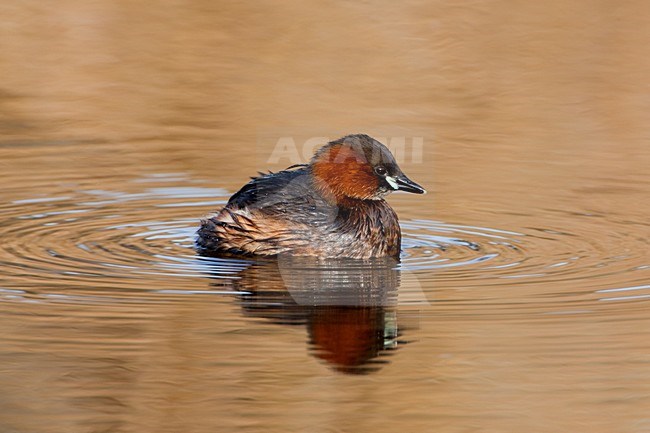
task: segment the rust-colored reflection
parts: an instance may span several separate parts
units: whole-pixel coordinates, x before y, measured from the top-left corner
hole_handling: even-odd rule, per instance
[[[241,272],[234,284],[234,289],[243,293],[240,297],[241,306],[246,316],[268,319],[275,323],[287,325],[303,325],[307,327],[313,355],[326,362],[336,370],[344,373],[361,374],[377,371],[385,361],[385,356],[398,347],[398,330],[395,307],[399,278],[399,272],[393,259],[380,259],[368,261],[346,260],[321,260],[310,258],[286,258],[270,261],[258,262]]]
[[[308,326],[312,343],[315,347],[315,355],[333,365],[336,370],[346,373],[363,373],[375,371],[381,362],[377,357],[387,354],[389,350],[396,348],[397,329],[393,327],[394,312],[381,307],[363,307],[332,306],[321,308],[314,308],[310,314]]]

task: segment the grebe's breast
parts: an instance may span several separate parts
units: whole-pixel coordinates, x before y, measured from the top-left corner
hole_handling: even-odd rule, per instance
[[[387,256],[398,257],[400,252],[401,240],[401,234],[397,215],[385,200],[363,200],[356,203],[339,206],[335,224],[331,228],[328,241],[338,248],[344,247],[345,255],[349,257],[361,258]]]

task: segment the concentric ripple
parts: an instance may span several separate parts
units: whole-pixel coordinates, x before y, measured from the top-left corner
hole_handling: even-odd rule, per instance
[[[208,187],[181,174],[158,174],[129,182],[129,191],[88,189],[47,197],[28,195],[6,204],[2,210],[5,222],[0,228],[0,257],[4,270],[0,284],[5,297],[16,297],[16,290],[30,292],[53,291],[58,293],[119,288],[129,292],[206,293],[205,278],[229,281],[237,279],[242,270],[254,264],[249,260],[219,259],[196,256],[193,247],[194,235],[199,217],[222,206],[230,195],[223,189]],[[554,296],[566,298],[585,291],[591,294],[586,301],[643,299],[650,297],[647,275],[650,265],[644,252],[648,250],[648,239],[621,224],[618,231],[604,230],[613,223],[600,215],[563,215],[549,210],[549,227],[525,227],[514,230],[473,226],[421,219],[403,220],[403,254],[398,269],[415,278],[423,291],[499,287],[536,287],[531,295],[543,298]],[[620,284],[611,285],[612,275],[619,275]],[[563,228],[558,230],[559,221],[563,221]]]

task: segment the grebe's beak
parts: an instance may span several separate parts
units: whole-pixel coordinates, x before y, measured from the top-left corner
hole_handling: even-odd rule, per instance
[[[386,176],[386,180],[393,189],[412,193],[421,194],[426,193],[426,190],[416,183],[404,175],[402,174],[394,177],[390,176]]]

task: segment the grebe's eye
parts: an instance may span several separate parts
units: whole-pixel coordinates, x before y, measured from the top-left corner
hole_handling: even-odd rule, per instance
[[[386,175],[387,171],[385,167],[381,166],[379,166],[375,168],[375,172],[379,175],[382,175],[380,176]]]

